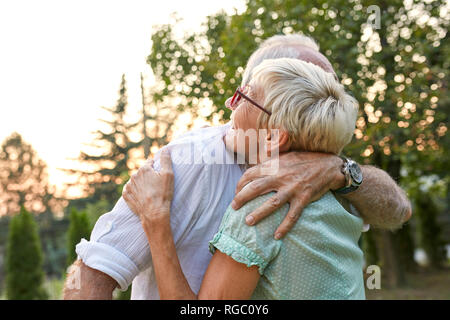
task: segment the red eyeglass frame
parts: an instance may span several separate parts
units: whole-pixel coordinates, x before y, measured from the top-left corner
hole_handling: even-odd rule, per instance
[[[230,106],[232,107],[236,104],[243,98],[245,99],[258,108],[269,115],[269,117],[272,113],[261,106],[253,100],[243,93],[240,91],[244,88],[238,87],[235,92],[230,102]]]

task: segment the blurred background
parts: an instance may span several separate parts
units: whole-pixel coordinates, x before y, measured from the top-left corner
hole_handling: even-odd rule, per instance
[[[343,153],[363,164],[370,164],[386,170],[407,192],[413,206],[413,217],[401,230],[390,232],[371,229],[361,240],[367,265],[380,265],[382,274],[381,290],[367,290],[367,299],[450,299],[450,199],[448,191],[450,158],[448,81],[450,64],[449,34],[450,3],[438,0],[342,1],[275,0],[189,1],[166,0],[163,5],[153,1],[18,1],[0,1],[0,210],[0,299],[60,299],[66,269],[76,258],[74,248],[81,238],[88,238],[97,218],[113,207],[130,175],[150,156],[176,136],[193,128],[224,123],[229,120],[230,112],[224,108],[224,102],[239,84],[247,59],[264,39],[276,34],[302,33],[313,37],[332,64],[342,83],[359,100],[360,108],[354,139]],[[129,291],[115,293],[115,299],[129,299]]]

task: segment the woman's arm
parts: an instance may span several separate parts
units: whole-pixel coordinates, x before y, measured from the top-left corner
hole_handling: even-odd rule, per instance
[[[185,299],[192,300],[197,299],[196,295],[191,289],[182,271],[176,251],[169,219],[163,219],[160,221],[153,220],[153,222],[144,220],[143,223],[144,230],[147,235],[153,260],[153,266],[158,287],[159,294],[161,299],[170,299],[181,300]]]
[[[152,161],[148,161],[130,180],[124,188],[123,197],[132,210],[140,217],[144,230],[147,236],[151,252],[155,274],[161,299],[246,299],[250,298],[258,282],[260,276],[256,265],[249,268],[244,264],[239,263],[217,250],[212,259],[204,277],[198,296],[192,290],[183,273],[177,254],[170,224],[170,206],[173,194],[173,175],[170,156],[167,151],[162,151],[161,156],[161,170],[158,174],[152,167]],[[148,186],[159,186],[154,188]]]
[[[159,294],[161,299],[174,299],[179,300],[186,299],[190,300],[201,299],[212,299],[216,300],[223,299],[249,299],[251,296],[258,282],[260,277],[257,266],[248,267],[244,264],[237,262],[226,254],[216,250],[211,260],[204,277],[198,295],[194,293],[184,275],[178,259],[169,222],[160,220],[159,222],[154,221],[152,226],[143,222],[144,228],[148,236],[151,252],[153,259],[153,265],[158,286]]]

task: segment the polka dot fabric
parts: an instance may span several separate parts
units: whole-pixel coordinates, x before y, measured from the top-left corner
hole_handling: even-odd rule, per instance
[[[235,260],[248,266],[258,265],[261,278],[253,294],[252,299],[365,299],[363,279],[363,254],[358,244],[363,224],[362,219],[351,214],[344,209],[331,192],[305,208],[300,218],[292,230],[281,240],[274,240],[273,234],[288,212],[289,206],[284,206],[255,226],[247,226],[244,221],[246,216],[267,201],[275,193],[269,193],[251,201],[237,211],[228,206],[218,232],[210,242],[210,251],[217,249],[231,257]]]

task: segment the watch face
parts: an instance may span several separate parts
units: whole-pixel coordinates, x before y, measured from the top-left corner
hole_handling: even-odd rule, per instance
[[[351,175],[353,180],[358,184],[361,184],[363,179],[362,172],[359,166],[356,162],[352,162],[349,167],[349,171]]]

